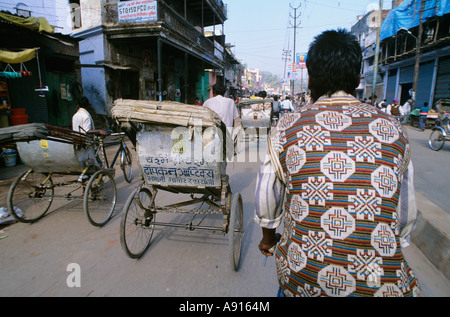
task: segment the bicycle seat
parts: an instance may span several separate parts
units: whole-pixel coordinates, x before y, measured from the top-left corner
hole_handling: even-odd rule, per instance
[[[90,130],[86,132],[88,133],[86,134],[96,135],[103,138],[107,136],[108,135],[106,131],[102,130]]]

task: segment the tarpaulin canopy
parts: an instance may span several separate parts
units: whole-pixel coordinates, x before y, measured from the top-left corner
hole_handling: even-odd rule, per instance
[[[406,0],[395,9],[391,10],[383,22],[380,33],[380,40],[382,41],[385,39],[396,35],[401,28],[411,29],[420,25],[420,15],[422,0]],[[426,0],[423,16],[423,22],[435,16],[441,16],[450,13],[450,0]]]
[[[30,48],[32,49],[28,49],[18,52],[13,52],[8,50],[2,49],[0,49],[0,61],[7,63],[12,64],[24,63],[33,59],[36,57],[36,48]]]
[[[46,19],[42,17],[32,17],[26,18],[8,14],[0,11],[0,18],[4,20],[18,25],[29,29],[35,31],[40,32],[54,33],[55,26],[50,25]]]

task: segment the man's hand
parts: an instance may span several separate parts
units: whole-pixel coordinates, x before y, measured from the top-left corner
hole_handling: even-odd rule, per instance
[[[275,229],[270,229],[262,228],[263,236],[263,237],[261,241],[258,246],[262,254],[266,256],[273,256],[273,251],[271,250],[278,242],[281,238],[281,234],[277,233]]]

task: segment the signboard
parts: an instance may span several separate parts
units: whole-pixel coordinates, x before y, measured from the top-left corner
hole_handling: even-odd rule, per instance
[[[295,72],[288,72],[288,78],[292,80],[296,80],[297,78],[297,74],[299,73]]]
[[[119,23],[135,23],[154,22],[158,20],[157,7],[157,0],[138,0],[136,1],[126,1],[118,3],[118,15]]]
[[[296,63],[297,68],[306,68],[307,53],[297,53],[296,56]]]
[[[138,159],[144,179],[147,185],[177,186],[202,188],[207,187],[221,187],[221,163],[223,160],[222,142],[220,137],[209,130],[204,130],[212,133],[205,132],[201,135],[201,124],[199,132],[195,126],[193,133],[186,127],[181,127],[173,128],[169,126],[157,126],[150,131],[137,133],[137,145]]]

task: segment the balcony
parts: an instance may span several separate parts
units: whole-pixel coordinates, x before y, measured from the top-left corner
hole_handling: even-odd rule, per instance
[[[185,0],[184,4],[176,0],[174,5],[166,3],[170,1],[157,0],[157,7],[169,7],[194,26],[198,26],[202,28],[215,25],[222,24],[227,20],[227,8],[222,0]],[[118,0],[109,0],[112,2],[105,3],[104,6],[106,10],[106,23],[119,23],[118,14],[118,4],[124,5]]]
[[[155,15],[146,19],[139,21],[140,17],[135,18],[137,22],[133,21],[133,18],[125,20],[119,17],[119,7],[118,2],[106,3],[105,6],[106,13],[104,17],[104,21],[105,31],[111,40],[119,40],[155,37],[159,36],[170,42],[175,46],[194,54],[217,66],[222,67],[224,62],[223,50],[218,54],[217,44],[205,37],[200,26],[194,26],[189,22],[173,8],[162,1],[158,1]],[[223,10],[226,9],[221,0],[209,0],[214,3]],[[206,3],[208,0],[202,0]],[[196,1],[201,3],[201,0]]]

